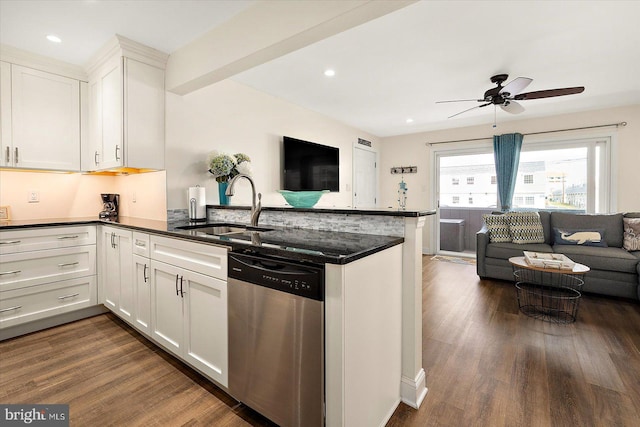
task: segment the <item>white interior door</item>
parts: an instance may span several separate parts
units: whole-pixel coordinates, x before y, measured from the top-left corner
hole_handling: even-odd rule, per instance
[[[377,196],[376,192],[377,184],[377,163],[376,161],[377,153],[373,151],[363,149],[358,147],[354,147],[353,173],[354,173],[353,203],[354,207],[361,208],[369,208],[377,206]]]

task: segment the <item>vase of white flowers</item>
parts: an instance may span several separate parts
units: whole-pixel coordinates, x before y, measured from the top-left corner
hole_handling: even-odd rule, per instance
[[[225,193],[229,182],[235,176],[240,174],[251,175],[250,163],[251,159],[246,154],[240,153],[232,154],[234,155],[214,151],[209,156],[208,163],[209,171],[215,178],[218,183],[220,205],[228,205],[229,201]]]

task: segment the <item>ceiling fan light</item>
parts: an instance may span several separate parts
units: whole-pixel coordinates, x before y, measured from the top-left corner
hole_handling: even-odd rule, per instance
[[[47,40],[54,43],[60,43],[63,41],[59,37],[53,34],[50,34],[46,36]]]

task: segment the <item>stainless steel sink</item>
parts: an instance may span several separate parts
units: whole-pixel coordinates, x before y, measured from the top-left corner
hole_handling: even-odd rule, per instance
[[[264,232],[274,230],[270,228],[248,226],[250,225],[237,224],[217,223],[215,224],[199,224],[176,227],[176,229],[183,230],[188,230],[216,236],[228,236],[236,234],[243,234],[247,232]]]

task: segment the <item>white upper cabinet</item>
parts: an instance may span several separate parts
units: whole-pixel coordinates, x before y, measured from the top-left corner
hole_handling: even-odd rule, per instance
[[[89,113],[89,138],[83,142],[82,170],[90,171],[121,168],[152,169],[164,169],[164,130],[165,108],[164,85],[164,66],[166,55],[118,36],[106,51],[106,55],[99,55],[90,68],[88,91]],[[144,57],[140,52],[150,53],[150,58]]]
[[[19,168],[76,171],[80,170],[80,84],[78,80],[18,65],[3,62],[1,71],[2,79],[1,86],[2,166]]]
[[[4,62],[0,62],[0,145],[1,149],[0,164],[4,167],[8,167],[12,166],[13,145],[11,138],[11,64]]]

